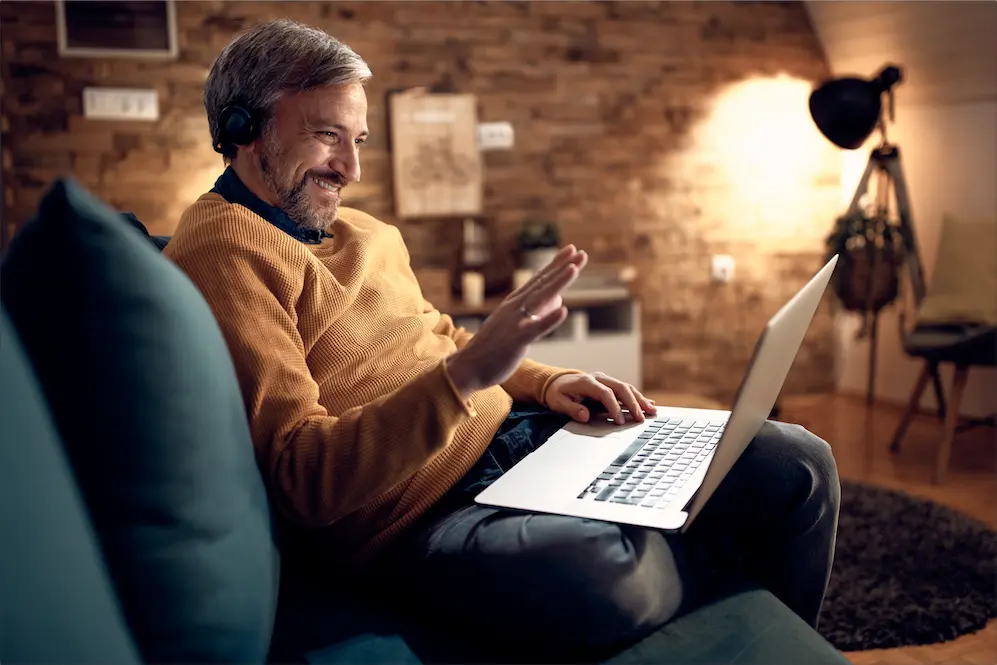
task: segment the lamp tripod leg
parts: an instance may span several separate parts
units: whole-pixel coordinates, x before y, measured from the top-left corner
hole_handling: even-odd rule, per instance
[[[891,188],[895,198],[899,220],[899,229],[905,245],[905,259],[913,287],[916,302],[920,303],[924,295],[923,271],[916,242],[911,213],[909,194],[900,159],[899,148],[890,144],[885,144],[874,149],[871,153],[864,172],[857,185],[848,208],[848,215],[859,214],[861,200],[867,193],[873,173],[880,173],[885,176],[884,181],[880,186],[887,188],[885,192],[876,192],[885,201]],[[869,326],[870,340],[866,401],[870,406],[874,401],[878,332],[878,312],[873,312]]]
[[[866,404],[871,407],[874,402],[877,354],[878,328],[878,313],[874,313],[872,316],[870,336],[869,359],[867,382],[867,391]]]
[[[861,200],[868,190],[869,182],[873,173],[877,167],[877,163],[875,158],[875,154],[871,154],[862,177],[857,185],[847,211],[848,216],[857,213],[859,210]]]
[[[901,162],[899,150],[896,146],[889,146],[888,152],[885,148],[881,157],[884,169],[889,175],[892,182],[897,205],[897,211],[900,222],[900,230],[905,246],[905,258],[912,286],[914,290],[915,302],[919,304],[925,295],[923,268],[920,258],[912,216],[909,194]]]
[[[870,325],[868,314],[865,316],[859,337],[863,337],[868,330],[870,334],[869,356],[867,374],[867,386],[866,405],[871,406],[874,400],[875,389],[876,353],[878,334],[878,313],[873,311]],[[860,212],[861,199],[868,192],[869,184],[873,174],[879,171],[880,166],[875,150],[870,155],[864,172],[857,185],[847,211],[847,215],[854,215]]]

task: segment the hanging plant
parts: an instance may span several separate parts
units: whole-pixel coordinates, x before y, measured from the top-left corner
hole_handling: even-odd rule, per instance
[[[899,293],[900,268],[904,257],[904,240],[900,231],[884,214],[867,215],[861,212],[838,217],[833,231],[826,238],[827,260],[835,254],[839,254],[839,262],[832,281],[835,295],[846,310],[867,314],[877,313],[896,299]]]

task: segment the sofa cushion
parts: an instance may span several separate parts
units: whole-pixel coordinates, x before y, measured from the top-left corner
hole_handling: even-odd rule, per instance
[[[660,665],[769,665],[775,663],[797,663],[811,665],[848,665],[848,660],[820,635],[769,592],[761,589],[747,588],[733,591],[728,595],[676,619],[623,652],[604,661],[611,665],[655,664]]]
[[[265,493],[255,462],[242,399],[231,360],[216,321],[193,284],[135,228],[71,180],[59,180],[46,192],[36,216],[16,236],[0,269],[0,294],[33,364],[86,501],[127,620],[145,662],[262,662],[266,655],[275,611],[278,563]]]
[[[160,251],[168,244],[170,237],[166,236],[152,236],[146,228],[133,212],[122,212],[121,215],[125,220],[135,228]]]
[[[5,311],[0,307],[0,419],[0,597],[0,663],[92,663],[127,664],[140,662],[122,617],[87,514],[36,379]]]
[[[312,663],[324,665],[353,664],[417,665],[426,661],[415,653],[411,644],[399,632],[398,616],[383,611],[371,594],[329,587],[314,581],[322,576],[311,576],[312,582],[297,571],[288,570],[283,577],[270,659],[274,663]]]
[[[294,573],[284,577],[274,638],[273,662],[301,662],[317,665],[334,665],[351,663],[384,664],[503,662],[536,662],[536,658],[513,659],[505,649],[499,656],[498,646],[508,644],[509,636],[497,634],[487,644],[465,640],[448,625],[441,625],[425,616],[401,609],[397,602],[381,600],[369,592],[370,582],[338,582],[331,588],[307,581]],[[847,665],[848,661],[827,641],[769,592],[746,581],[733,581],[720,597],[679,617],[638,642],[600,654],[592,654],[586,661],[620,665],[651,664],[699,665],[769,665],[773,663],[805,663],[809,665]]]

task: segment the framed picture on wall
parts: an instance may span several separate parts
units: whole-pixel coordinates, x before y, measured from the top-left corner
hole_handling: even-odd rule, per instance
[[[63,57],[105,57],[171,59],[178,54],[175,0],[56,0],[56,22],[59,54]]]
[[[395,195],[395,212],[401,218],[479,215],[483,208],[483,163],[477,140],[477,99],[473,94],[435,93],[416,90],[393,93],[389,97],[389,126]]]

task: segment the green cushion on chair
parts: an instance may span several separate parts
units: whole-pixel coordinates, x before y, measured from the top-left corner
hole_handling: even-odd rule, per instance
[[[122,617],[80,495],[33,372],[5,311],[0,308],[0,501],[0,659],[1,663],[131,664],[140,662]]]
[[[32,361],[88,507],[128,624],[145,662],[263,662],[273,627],[278,565],[267,500],[255,461],[243,404],[229,352],[212,313],[190,280],[130,224],[71,180],[59,180],[46,194],[36,215],[15,238],[0,271],[0,295]]]

